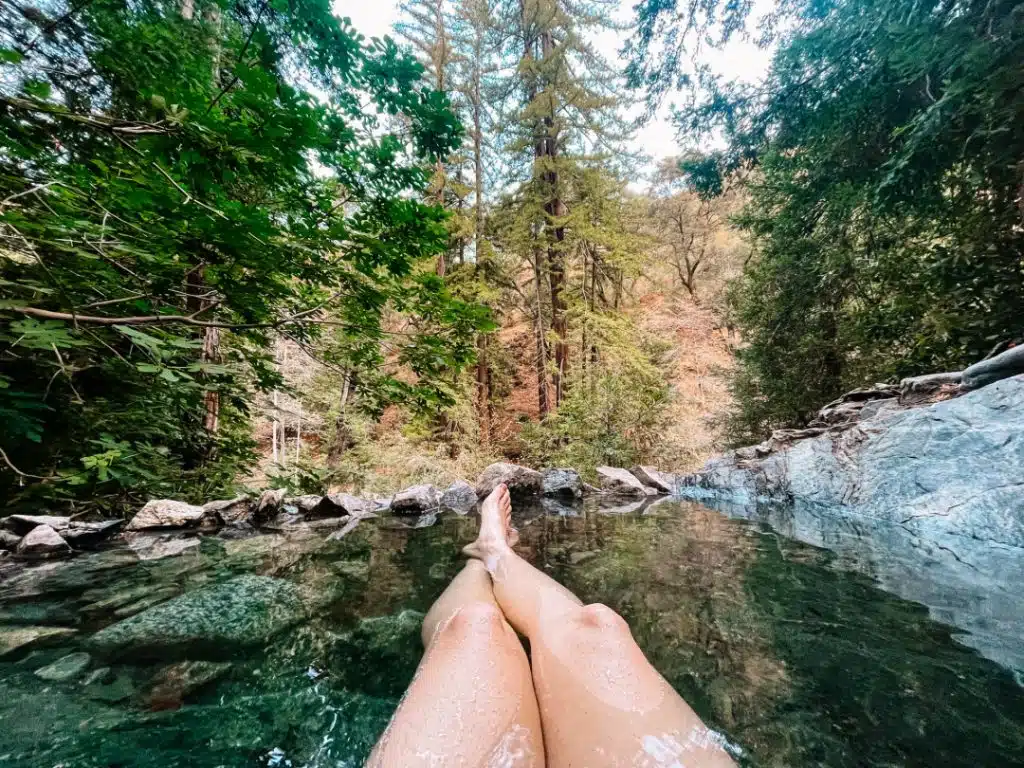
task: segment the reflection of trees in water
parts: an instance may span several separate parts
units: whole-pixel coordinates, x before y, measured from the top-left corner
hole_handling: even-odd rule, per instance
[[[542,520],[522,531],[525,545],[537,548],[537,559],[548,566],[546,570],[588,602],[604,602],[623,615],[651,662],[709,723],[747,741],[745,736],[786,693],[786,671],[772,653],[770,628],[749,605],[743,582],[744,573],[755,556],[759,537],[714,512],[695,505],[665,516],[609,516],[591,512],[584,517]],[[601,555],[572,566],[573,554],[598,550]]]

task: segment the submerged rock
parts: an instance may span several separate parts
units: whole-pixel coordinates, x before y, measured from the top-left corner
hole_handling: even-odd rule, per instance
[[[435,486],[428,484],[421,484],[406,489],[396,494],[391,501],[390,508],[394,514],[416,514],[431,510],[436,510],[440,504],[441,493]]]
[[[401,695],[409,684],[422,655],[422,646],[420,635],[424,614],[413,610],[403,610],[399,614],[364,619],[351,631],[339,637],[335,643],[330,660],[330,673],[346,687],[356,689],[375,696],[394,697]]]
[[[694,498],[718,498],[740,504],[781,502],[813,505],[831,515],[852,515],[886,522],[926,538],[961,537],[1024,548],[1024,517],[1021,513],[1021,495],[1024,490],[1024,376],[1014,376],[953,399],[917,407],[902,406],[890,399],[852,424],[798,440],[784,436],[710,460],[701,471],[683,479],[683,493]],[[948,539],[942,546],[956,551],[956,542]]]
[[[440,501],[441,506],[461,514],[465,514],[473,510],[477,503],[477,496],[475,488],[464,480],[458,479],[443,492]]]
[[[198,527],[206,515],[203,507],[194,506],[177,500],[151,500],[141,509],[129,523],[126,530],[133,531],[168,528],[191,528]]]
[[[78,678],[87,670],[91,662],[91,657],[88,653],[78,652],[69,654],[46,666],[36,670],[34,674],[41,679],[51,682],[64,682]]]
[[[498,462],[488,466],[480,476],[477,483],[476,489],[479,499],[488,495],[499,485],[503,483],[508,486],[510,493],[514,496],[532,496],[541,493],[543,480],[541,473],[529,468],[510,463]]]
[[[19,650],[25,650],[40,645],[44,645],[64,639],[76,634],[75,630],[61,627],[43,626],[20,626],[18,627],[0,627],[0,657],[4,656]]]
[[[155,676],[152,682],[153,686],[146,698],[150,710],[166,710],[179,708],[187,696],[223,676],[232,666],[227,662],[185,661],[162,668]]]
[[[542,493],[547,496],[561,496],[578,498],[583,496],[583,482],[578,472],[570,468],[552,468],[544,471],[542,478]]]
[[[603,466],[595,468],[600,480],[602,490],[607,493],[619,496],[629,496],[640,497],[657,494],[654,490],[646,486],[627,470],[620,468]]]
[[[193,549],[198,549],[201,540],[194,536],[188,537],[177,534],[161,534],[127,533],[125,537],[125,541],[130,549],[137,555],[140,560],[155,560],[178,555]]]
[[[30,559],[43,559],[63,557],[73,554],[70,546],[51,526],[43,524],[37,526],[22,538],[15,551],[18,557]]]
[[[303,618],[304,610],[298,588],[290,582],[265,576],[243,575],[224,582],[192,591],[103,629],[90,639],[89,646],[106,656],[123,655],[141,658],[165,658],[184,652],[224,656],[241,647],[258,645]]]

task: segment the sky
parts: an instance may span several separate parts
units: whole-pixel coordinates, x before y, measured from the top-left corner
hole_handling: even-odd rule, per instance
[[[770,63],[771,51],[760,49],[750,41],[734,41],[720,51],[711,51],[704,59],[714,70],[727,77],[755,81],[762,77]],[[350,18],[355,28],[367,37],[380,37],[391,33],[393,24],[397,20],[399,0],[334,0],[334,10],[340,16]],[[639,131],[635,143],[656,162],[661,158],[679,154],[681,145],[667,117],[671,94],[658,114]],[[623,36],[609,33],[598,41],[598,46],[609,60],[617,60]],[[632,6],[636,0],[620,0],[621,6],[618,18],[626,22],[632,18]],[[756,0],[755,5],[755,17],[759,6],[767,5],[770,0]]]

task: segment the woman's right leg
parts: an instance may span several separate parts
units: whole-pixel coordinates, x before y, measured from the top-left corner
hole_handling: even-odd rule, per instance
[[[510,503],[506,486],[500,486],[482,507],[480,536],[465,552],[483,562],[492,576],[494,596],[509,623],[530,640],[533,679],[540,710],[548,767],[555,768],[582,766],[624,766],[643,768],[725,768],[734,764],[723,747],[724,738],[705,727],[696,714],[647,661],[623,619],[605,605],[583,605],[574,594],[517,556],[511,549]]]

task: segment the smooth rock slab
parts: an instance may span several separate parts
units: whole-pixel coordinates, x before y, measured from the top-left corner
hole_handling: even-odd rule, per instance
[[[264,576],[245,575],[187,593],[104,629],[90,639],[89,646],[101,654],[163,659],[185,653],[224,656],[239,648],[259,645],[302,618],[304,611],[299,589],[291,582]]]
[[[48,665],[36,670],[34,674],[41,679],[52,682],[64,682],[78,678],[87,670],[91,662],[91,657],[88,653],[79,652],[69,654]]]
[[[623,496],[634,496],[639,497],[657,494],[654,490],[647,487],[631,473],[626,469],[604,466],[595,468],[600,480],[602,490],[607,493]]]
[[[507,485],[511,494],[515,496],[526,496],[537,495],[541,492],[543,480],[541,473],[529,468],[510,463],[498,462],[488,466],[478,479],[476,489],[478,497],[482,498],[490,494],[498,485],[503,483]]]
[[[64,557],[72,554],[72,550],[69,544],[49,525],[38,525],[22,538],[15,551],[18,556],[23,558],[42,559]]]
[[[451,484],[442,494],[440,502],[441,507],[453,510],[458,513],[465,514],[473,510],[477,503],[477,496],[475,488],[464,480],[460,479]]]
[[[141,509],[129,523],[126,530],[133,531],[152,529],[198,527],[206,515],[204,508],[173,500],[151,500]]]

